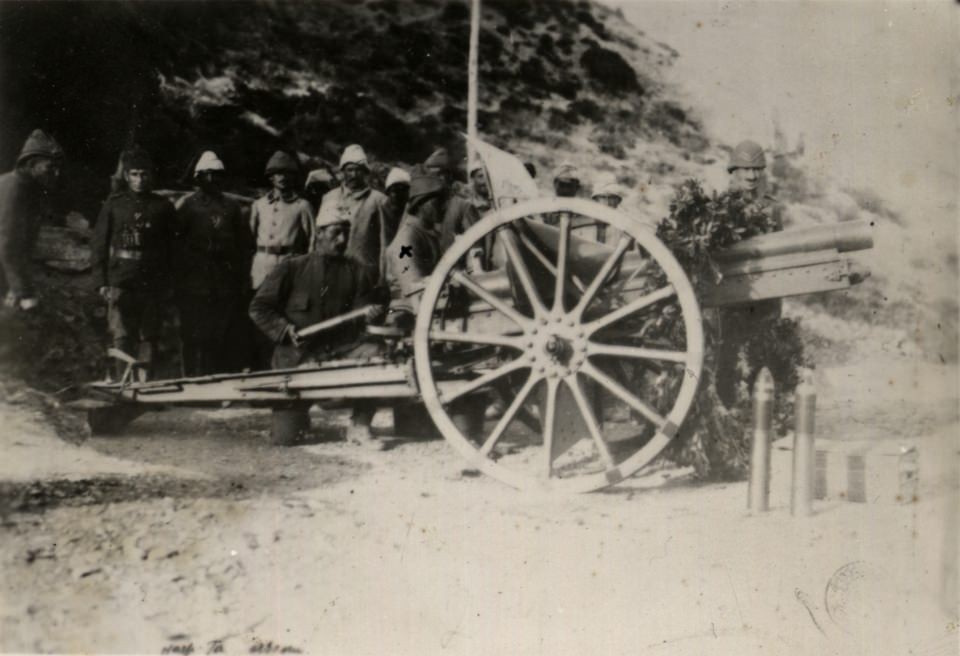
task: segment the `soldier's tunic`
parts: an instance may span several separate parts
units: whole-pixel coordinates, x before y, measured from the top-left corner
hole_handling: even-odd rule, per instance
[[[160,298],[171,288],[171,248],[175,218],[174,206],[166,199],[153,193],[136,193],[124,191],[111,195],[104,204],[98,217],[92,242],[92,267],[95,287],[109,287],[114,291],[108,304],[108,327],[115,347],[137,356],[134,349],[139,341],[155,342],[160,330]]]
[[[387,196],[383,193],[368,187],[357,191],[351,191],[342,185],[327,192],[323,197],[316,221],[323,224],[329,216],[347,220],[351,223],[346,255],[365,266],[376,268],[382,276],[383,268],[382,257],[387,245],[392,241],[397,229],[397,218]]]
[[[736,402],[736,388],[738,379],[737,362],[740,348],[752,337],[759,332],[767,325],[780,319],[782,311],[782,302],[779,298],[717,309],[719,338],[716,351],[716,361],[715,388],[720,399],[729,407]],[[775,232],[783,229],[782,207],[771,195],[763,195],[753,201],[751,211],[758,210],[768,215]],[[754,380],[756,372],[749,372],[747,380]]]
[[[440,245],[443,250],[450,248],[458,235],[462,234],[479,220],[480,216],[477,209],[467,198],[455,193],[451,193],[443,217],[440,228]]]
[[[227,336],[232,322],[236,321],[239,308],[244,299],[248,285],[247,271],[253,245],[249,227],[238,204],[222,194],[210,194],[198,191],[181,199],[177,205],[175,261],[177,301],[180,314],[180,334],[182,346],[184,373],[188,375],[200,375],[231,370]]]
[[[43,187],[28,176],[17,171],[11,171],[0,176],[0,296],[12,291],[17,297],[29,297],[34,295],[30,256],[39,231],[41,217],[48,209],[47,195]]]
[[[365,267],[346,257],[324,255],[315,252],[282,262],[268,275],[254,297],[249,308],[250,318],[275,346],[272,363],[275,368],[293,367],[309,359],[320,359],[349,348],[361,335],[361,323],[348,324],[320,334],[299,347],[283,342],[285,332],[290,325],[298,329],[340,315],[365,304],[385,301],[383,291],[376,284],[377,270],[371,267]]]
[[[282,261],[294,256],[307,253],[311,248],[313,236],[312,211],[308,201],[293,192],[284,200],[275,189],[255,201],[251,208],[250,231],[255,237],[256,249],[251,269],[251,285],[253,289],[259,288],[268,273]]]
[[[387,249],[385,258],[386,276],[391,296],[390,307],[391,311],[402,311],[415,314],[418,310],[418,292],[434,269],[442,254],[439,237],[436,232],[426,227],[420,218],[409,213],[404,215],[396,236]]]

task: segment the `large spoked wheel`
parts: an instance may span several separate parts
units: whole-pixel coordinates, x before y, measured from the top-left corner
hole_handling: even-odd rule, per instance
[[[519,489],[583,493],[617,483],[649,463],[674,436],[693,402],[702,367],[703,339],[701,318],[692,286],[674,257],[648,228],[613,209],[582,199],[555,198],[531,200],[490,213],[461,236],[439,261],[422,295],[414,336],[416,377],[422,399],[442,435],[477,469]],[[470,250],[492,243],[496,270],[466,273],[463,265]],[[605,233],[613,243],[605,244],[578,235]],[[500,407],[483,421],[477,419],[500,398]],[[460,419],[466,414],[476,418],[469,428]]]

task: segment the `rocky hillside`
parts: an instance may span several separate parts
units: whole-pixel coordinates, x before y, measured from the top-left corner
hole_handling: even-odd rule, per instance
[[[104,195],[106,176],[114,169],[118,150],[134,140],[156,150],[167,182],[174,183],[200,147],[219,147],[240,189],[262,185],[262,164],[275,147],[291,148],[311,160],[335,160],[343,146],[356,141],[381,161],[417,162],[439,144],[463,151],[458,134],[465,126],[469,11],[466,1],[422,0],[371,0],[333,3],[223,2],[106,3],[3,3],[0,7],[0,114],[3,118],[0,162],[12,161],[22,137],[34,126],[44,126],[62,140],[71,158],[71,203],[89,213]],[[530,159],[543,171],[569,155],[596,168],[617,170],[625,183],[645,183],[704,152],[708,144],[690,110],[673,102],[660,74],[677,54],[627,23],[620,14],[587,1],[546,3],[488,0],[482,3],[480,129],[483,136]]]

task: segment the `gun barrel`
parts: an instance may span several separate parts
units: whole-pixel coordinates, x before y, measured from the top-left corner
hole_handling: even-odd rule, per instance
[[[871,227],[867,221],[851,221],[840,223],[800,228],[767,234],[744,240],[715,255],[718,261],[726,263],[788,254],[803,253],[834,249],[840,253],[873,248],[873,241]]]

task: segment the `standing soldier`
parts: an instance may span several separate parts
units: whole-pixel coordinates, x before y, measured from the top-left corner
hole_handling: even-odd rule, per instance
[[[598,175],[594,182],[591,195],[592,200],[615,209],[619,207],[627,193],[617,182],[615,175],[609,171]],[[615,244],[622,233],[618,229],[599,223],[596,227],[596,240],[602,243]]]
[[[367,157],[362,147],[354,144],[346,147],[341,156],[340,167],[343,183],[324,195],[317,217],[317,225],[328,225],[335,219],[348,221],[350,225],[346,256],[352,258],[362,265],[373,268],[382,276],[382,254],[395,234],[399,217],[393,214],[385,194],[370,187],[368,182],[369,168]]]
[[[15,169],[0,176],[0,293],[4,298],[4,307],[28,310],[37,305],[36,291],[33,286],[30,261],[30,256],[38,234],[42,215],[49,210],[48,194],[56,189],[59,182],[63,158],[63,151],[57,142],[40,130],[34,130],[27,139],[16,161]]]
[[[451,246],[458,235],[462,234],[479,220],[479,215],[476,209],[467,198],[457,193],[453,186],[454,176],[454,170],[451,159],[446,149],[438,148],[423,162],[423,168],[428,174],[440,178],[444,184],[443,192],[446,208],[439,227],[441,248],[445,250]]]
[[[780,298],[719,309],[719,335],[717,347],[715,382],[716,393],[727,408],[735,404],[738,378],[737,361],[741,347],[754,335],[781,316],[782,304]],[[762,147],[753,141],[747,140],[741,142],[733,149],[727,169],[730,176],[728,191],[743,194],[754,208],[768,214],[775,230],[781,230],[783,226],[781,209],[773,197],[766,194],[766,159]],[[747,379],[749,385],[757,372],[750,372]]]
[[[741,142],[733,149],[727,169],[730,176],[729,183],[729,191],[741,193],[758,205],[765,212],[769,213],[777,230],[783,230],[782,209],[776,202],[774,198],[767,193],[767,182],[765,173],[766,165],[766,159],[762,147],[753,141],[747,140]]]
[[[205,151],[195,165],[194,175],[197,191],[181,199],[177,205],[176,291],[180,317],[180,331],[184,375],[195,376],[231,370],[231,360],[227,338],[231,321],[235,320],[238,306],[242,303],[247,289],[247,273],[245,266],[253,246],[248,226],[237,203],[224,195],[221,188],[224,165],[214,152]]]
[[[161,301],[170,289],[171,279],[170,251],[176,212],[171,202],[152,192],[154,179],[154,167],[151,157],[142,149],[134,148],[124,152],[121,157],[123,176],[127,189],[113,194],[104,203],[96,223],[92,244],[92,264],[94,280],[100,294],[108,303],[108,330],[114,347],[147,363],[149,372],[156,366],[156,345],[161,326]],[[118,362],[118,372],[123,367]]]
[[[307,253],[311,246],[313,233],[312,211],[308,201],[301,197],[296,188],[299,165],[287,152],[277,151],[268,161],[265,172],[273,187],[271,191],[254,202],[251,208],[250,221],[250,230],[255,242],[255,251],[251,267],[251,287],[255,293],[266,277],[279,263],[294,256]],[[272,348],[256,330],[253,336],[256,344],[256,366],[268,369]]]
[[[389,172],[385,182],[385,192],[389,199],[391,212],[396,217],[402,217],[406,209],[409,197],[411,177],[409,173],[403,169],[398,167],[393,167]]]
[[[469,200],[480,217],[491,211],[492,207],[490,190],[485,171],[480,162],[474,162],[469,168],[470,185],[469,190]]]
[[[256,248],[251,271],[251,281],[253,290],[257,290],[269,272],[282,261],[293,256],[307,253],[311,246],[313,231],[313,225],[310,204],[300,196],[296,188],[296,179],[300,171],[299,165],[287,152],[277,151],[268,161],[265,172],[273,187],[271,191],[253,203],[251,210],[250,230],[255,239]]]

